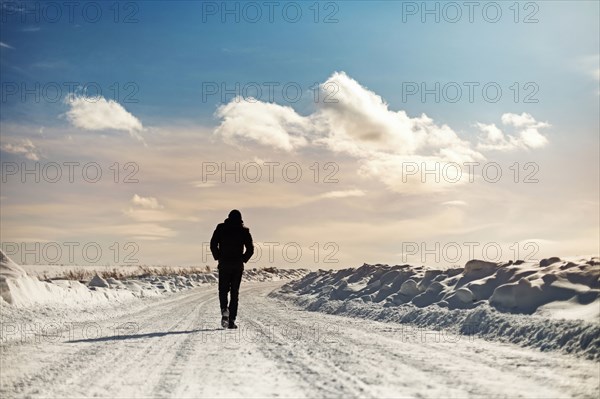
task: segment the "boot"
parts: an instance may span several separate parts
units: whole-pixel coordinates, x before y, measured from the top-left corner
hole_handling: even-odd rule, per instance
[[[227,309],[222,309],[222,315],[221,324],[223,328],[227,328],[230,324],[229,317],[229,310]]]

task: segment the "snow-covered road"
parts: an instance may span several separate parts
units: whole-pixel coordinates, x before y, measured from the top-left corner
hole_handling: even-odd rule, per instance
[[[600,369],[599,363],[556,353],[549,353],[468,337],[412,329],[406,326],[303,311],[271,298],[266,294],[283,283],[242,283],[239,330],[229,331],[219,329],[216,287],[200,287],[162,299],[141,310],[139,306],[126,315],[72,327],[53,336],[2,344],[0,370],[0,397],[319,397],[538,397],[549,398],[572,397],[599,397]]]

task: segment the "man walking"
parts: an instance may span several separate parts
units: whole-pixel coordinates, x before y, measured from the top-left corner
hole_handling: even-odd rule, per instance
[[[239,293],[239,289],[244,268],[244,263],[248,262],[254,252],[252,237],[248,228],[244,226],[241,214],[239,210],[232,210],[228,216],[224,223],[218,224],[213,234],[210,244],[210,248],[214,259],[218,261],[219,279],[219,298],[222,318],[221,323],[223,328],[227,328],[234,329],[238,327],[235,323],[237,314]],[[228,307],[228,293],[231,292],[230,302]]]

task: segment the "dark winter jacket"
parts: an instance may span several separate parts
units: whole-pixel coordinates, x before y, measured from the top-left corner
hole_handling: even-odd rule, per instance
[[[229,218],[222,223],[217,225],[212,237],[210,244],[210,248],[214,259],[218,261],[220,266],[224,265],[229,266],[243,266],[252,256],[254,252],[252,237],[248,228],[244,226],[242,220],[233,220]]]

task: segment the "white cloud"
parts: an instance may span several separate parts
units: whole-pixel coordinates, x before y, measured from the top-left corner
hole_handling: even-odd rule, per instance
[[[503,124],[520,128],[524,127],[527,128],[531,127],[536,128],[549,127],[550,125],[544,122],[537,122],[531,115],[527,113],[517,114],[510,113],[506,113],[502,115],[501,120]]]
[[[78,95],[73,95],[65,98],[65,103],[70,106],[70,110],[66,112],[66,117],[73,126],[83,129],[96,131],[107,130],[111,130],[126,131],[133,137],[141,141],[144,141],[139,133],[143,130],[143,126],[139,119],[130,113],[121,105],[113,100],[107,100],[102,96],[89,97]]]
[[[1,149],[7,153],[18,154],[22,155],[29,160],[38,161],[39,159],[36,148],[32,141],[28,139],[23,139],[15,141],[14,143],[8,143],[2,144]]]
[[[164,208],[158,201],[155,197],[142,197],[136,194],[135,194],[131,200],[131,203],[142,208],[149,209],[160,209]]]
[[[354,197],[358,197],[365,196],[366,194],[363,190],[357,189],[353,189],[349,190],[341,190],[326,192],[319,197],[324,198],[339,198]]]
[[[481,150],[490,150],[509,151],[519,149],[531,149],[540,148],[544,146],[548,143],[548,139],[538,131],[551,125],[547,123],[536,121],[530,114],[526,113],[518,114],[506,113],[502,115],[501,120],[504,125],[516,128],[515,135],[507,135],[499,128],[494,124],[490,124],[476,123],[476,125],[483,134],[480,138],[477,148]]]
[[[221,135],[228,143],[234,143],[238,140],[249,139],[265,145],[288,151],[307,145],[307,139],[303,136],[310,127],[308,120],[295,112],[292,108],[259,101],[251,98],[247,99],[237,97],[229,103],[221,106],[217,109],[216,116],[224,120],[214,133]]]
[[[462,200],[452,200],[450,201],[446,201],[442,203],[442,205],[451,206],[467,206],[467,202],[466,202]]]
[[[358,154],[368,152],[381,152],[399,155],[411,155],[432,156],[464,161],[482,158],[482,156],[472,149],[469,143],[463,140],[447,125],[438,125],[425,114],[412,118],[407,115],[405,111],[393,111],[380,96],[364,87],[341,71],[332,75],[321,87],[323,98],[327,92],[331,101],[318,102],[319,109],[314,119],[324,126],[326,131],[324,140],[332,149]]]
[[[218,182],[214,181],[195,181],[191,183],[193,184],[192,185],[197,188],[212,188],[216,186]]]
[[[10,45],[6,43],[2,42],[0,42],[0,47],[2,48],[13,49],[15,48]]]
[[[447,125],[436,123],[425,114],[411,118],[404,110],[395,111],[377,94],[363,86],[343,72],[335,72],[320,87],[322,101],[316,102],[316,111],[306,116],[300,115],[290,107],[237,97],[227,104],[219,107],[215,115],[222,120],[215,132],[229,143],[247,142],[251,141],[285,151],[291,151],[304,147],[319,147],[356,157],[361,165],[359,171],[363,176],[378,179],[395,191],[403,192],[408,188],[422,186],[423,182],[412,175],[408,180],[401,172],[402,165],[409,162],[443,167],[449,163],[461,163],[486,159],[480,150],[517,149],[540,148],[548,141],[538,130],[550,125],[538,122],[529,114],[502,114],[502,122],[519,130],[516,136],[507,136],[494,125],[476,124],[486,134],[477,146],[466,140],[461,139],[455,131]],[[437,190],[449,187],[464,180],[460,179],[455,182],[433,182]]]
[[[131,205],[124,213],[127,217],[137,222],[145,223],[152,222],[165,222],[178,220],[197,221],[197,218],[193,217],[179,215],[175,213],[166,211],[164,209],[165,207],[154,197],[143,197],[135,194],[130,201]]]
[[[317,110],[311,115],[301,116],[291,107],[262,102],[252,98],[246,100],[238,96],[227,104],[219,107],[215,115],[223,120],[214,133],[221,135],[228,143],[234,143],[239,140],[249,140],[287,151],[291,151],[311,144],[324,146],[336,152],[342,152],[361,157],[380,151],[402,155],[425,155],[440,156],[463,161],[482,158],[480,154],[473,150],[468,142],[461,140],[455,132],[446,125],[437,125],[425,114],[412,118],[407,115],[405,111],[392,111],[380,96],[362,86],[343,72],[336,72],[320,86],[322,101],[317,103]]]

